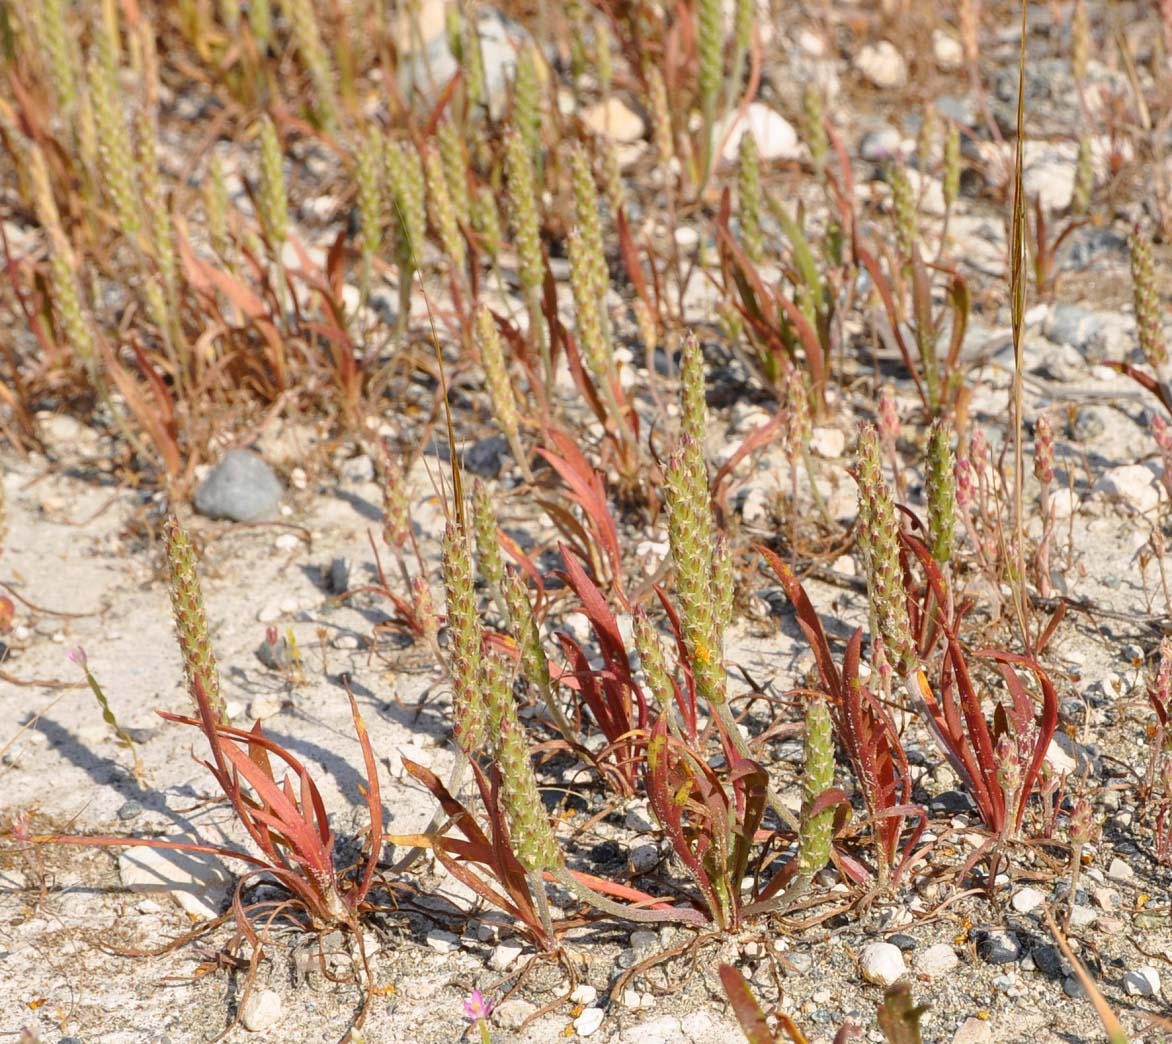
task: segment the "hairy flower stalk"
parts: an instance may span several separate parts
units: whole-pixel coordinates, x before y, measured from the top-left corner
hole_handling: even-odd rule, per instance
[[[572,736],[571,728],[565,719],[560,706],[555,699],[548,659],[542,644],[539,626],[523,579],[513,572],[504,579],[504,593],[512,634],[518,645],[520,653],[521,672],[526,681],[544,700],[559,729],[567,739]]]
[[[77,284],[73,252],[63,231],[58,226],[49,228],[49,251],[50,283],[54,303],[68,346],[90,375],[91,380],[97,380],[99,370],[92,331],[85,317]]]
[[[712,166],[714,143],[713,138],[717,107],[723,75],[723,52],[724,42],[721,0],[699,0],[697,43],[699,62],[698,84],[703,122],[703,161],[699,180],[701,184],[706,183]]]
[[[468,183],[468,163],[461,129],[452,118],[447,118],[441,122],[437,133],[437,137],[446,185],[453,212],[458,225],[467,226],[471,223],[471,207]]]
[[[217,664],[210,638],[201,586],[196,568],[194,550],[188,536],[176,516],[170,515],[164,526],[171,601],[177,637],[180,648],[188,691],[192,701],[196,702],[197,685],[201,687],[218,722],[226,723],[228,719],[221,691]]]
[[[894,220],[897,242],[901,257],[905,259],[911,258],[918,242],[918,232],[915,194],[906,169],[900,162],[891,167],[890,180]]]
[[[295,45],[312,83],[314,91],[314,112],[322,127],[328,130],[334,130],[338,127],[336,75],[328,53],[323,42],[315,11],[314,0],[282,0],[285,12],[290,24]]]
[[[753,134],[747,132],[740,136],[737,187],[738,193],[739,221],[746,252],[752,261],[761,262],[764,253],[760,217],[762,195],[761,191],[758,147]]]
[[[263,232],[275,257],[279,258],[288,233],[288,204],[282,152],[276,129],[270,117],[265,113],[259,120],[259,155],[258,214]]]
[[[947,424],[942,420],[937,420],[930,431],[926,472],[926,485],[929,543],[933,558],[940,566],[945,566],[951,561],[955,545],[955,515],[956,511],[955,460],[951,444],[951,436]]]
[[[412,280],[421,258],[426,228],[426,195],[423,168],[417,151],[408,144],[387,140],[384,151],[384,162],[391,222],[394,233],[396,261],[399,269],[399,310],[395,330],[400,333],[405,329],[410,311]]]
[[[495,320],[487,305],[482,304],[477,312],[475,324],[475,343],[479,352],[496,421],[508,442],[513,456],[527,481],[532,481],[532,475],[525,450],[521,441],[519,417],[514,391],[509,377],[500,333]]]
[[[618,159],[618,154],[612,142],[608,139],[600,139],[598,147],[600,152],[601,166],[601,178],[603,189],[610,213],[612,225],[617,228],[620,213],[625,213],[627,208],[626,191]]]
[[[859,518],[859,543],[863,556],[863,566],[867,581],[872,634],[882,637],[891,665],[903,676],[916,667],[916,655],[910,627],[900,559],[899,526],[889,488],[882,478],[878,435],[874,426],[866,425],[860,435],[858,452]]]
[[[649,103],[651,110],[655,144],[659,163],[664,177],[668,178],[672,162],[675,156],[674,134],[666,86],[662,73],[658,66],[650,65],[646,69]]]
[[[1137,225],[1130,238],[1131,273],[1133,284],[1133,298],[1139,342],[1145,358],[1158,376],[1163,377],[1163,368],[1168,360],[1168,351],[1161,324],[1161,313],[1150,242]]]
[[[141,231],[139,190],[136,183],[135,166],[127,125],[123,113],[115,59],[104,45],[90,60],[87,71],[90,98],[92,102],[100,173],[108,197],[113,206],[123,233],[134,242]],[[99,33],[99,43],[107,40],[106,33]]]
[[[138,169],[142,191],[142,202],[149,217],[152,252],[169,299],[174,297],[177,283],[177,270],[171,217],[159,173],[157,146],[157,127],[151,114],[142,109],[137,124]]]
[[[674,714],[674,689],[669,668],[657,632],[644,610],[640,607],[634,614],[633,635],[641,666],[645,684],[659,708],[661,714],[666,715],[672,731],[678,735],[679,731]]]
[[[806,713],[803,776],[802,781],[803,795],[800,822],[797,879],[808,884],[830,859],[834,814],[834,807],[815,810],[816,803],[834,784],[834,739],[830,712],[824,700],[816,699],[810,705]]]
[[[944,143],[943,166],[943,198],[947,212],[951,211],[959,195],[961,168],[960,132],[955,122],[949,121]]]
[[[364,302],[369,294],[373,259],[382,247],[383,204],[383,179],[382,138],[377,128],[372,128],[362,140],[355,159],[355,177],[360,228],[359,242],[363,260],[362,279],[362,297]]]
[[[1085,218],[1089,213],[1095,182],[1092,148],[1090,138],[1084,134],[1080,139],[1070,208],[1071,216],[1077,219]]]
[[[517,57],[513,87],[512,108],[512,124],[519,133],[527,151],[536,182],[540,181],[543,167],[542,138],[541,81],[533,46],[526,46],[521,49]]]
[[[1040,506],[1042,518],[1042,532],[1035,552],[1035,567],[1038,581],[1039,593],[1042,597],[1049,597],[1051,592],[1051,581],[1049,561],[1049,554],[1055,523],[1055,507],[1052,502],[1051,493],[1054,476],[1054,439],[1052,425],[1048,415],[1044,413],[1038,417],[1035,426],[1034,473],[1040,485]]]
[[[272,15],[271,0],[249,0],[248,7],[248,15],[249,27],[258,49],[262,53],[267,50],[272,32]]]
[[[814,168],[820,172],[824,170],[829,160],[830,148],[829,139],[826,131],[822,93],[815,83],[809,81],[803,90],[802,103],[802,123],[803,135],[810,152]]]
[[[498,537],[498,524],[491,497],[485,484],[477,478],[473,487],[472,510],[474,534],[480,575],[487,584],[502,613],[507,615],[504,593],[506,571]]]
[[[211,248],[221,258],[226,258],[229,251],[228,224],[228,194],[221,163],[214,154],[209,161],[203,184],[203,195],[205,216]]]
[[[410,507],[405,478],[401,466],[390,451],[389,447],[384,446],[382,460],[383,523],[383,540],[387,547],[397,552],[403,550],[411,535]]]
[[[479,238],[480,245],[488,255],[495,262],[500,250],[503,238],[496,198],[491,188],[486,185],[479,188],[471,201],[471,226]]]
[[[526,301],[531,329],[537,339],[547,388],[553,389],[554,376],[547,331],[541,309],[540,292],[544,277],[544,263],[541,245],[536,183],[531,156],[522,133],[514,127],[505,136],[505,169],[509,207],[509,215],[519,267],[518,276]]]
[[[471,554],[463,531],[452,523],[446,527],[442,542],[442,570],[447,599],[447,618],[450,637],[456,743],[466,757],[472,757],[488,741],[487,710],[483,693],[482,644],[482,629],[476,601]]]
[[[28,8],[32,16],[35,40],[40,52],[41,63],[48,75],[59,112],[68,115],[77,97],[77,86],[70,44],[70,32],[65,14],[70,5],[68,0],[40,0]]]
[[[474,111],[481,105],[486,103],[488,96],[485,78],[485,72],[477,19],[473,17],[463,17],[461,26],[460,59],[464,77],[465,95],[469,111]]]
[[[1075,0],[1071,29],[1072,35],[1071,66],[1080,93],[1086,81],[1087,69],[1091,51],[1091,41],[1089,21],[1084,0]]]
[[[465,244],[457,220],[456,212],[453,206],[441,158],[436,151],[428,151],[425,163],[425,170],[428,193],[428,207],[432,224],[439,236],[444,252],[452,262],[453,270],[463,279],[466,260]]]

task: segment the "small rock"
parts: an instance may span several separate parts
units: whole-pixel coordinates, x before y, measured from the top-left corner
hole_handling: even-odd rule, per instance
[[[845,451],[846,445],[846,436],[840,429],[832,427],[814,427],[808,446],[817,456],[829,459],[839,459]]]
[[[914,961],[916,971],[931,978],[941,977],[953,971],[959,965],[959,960],[953,948],[946,944],[935,944],[917,955]]]
[[[1097,915],[1096,911],[1081,905],[1076,905],[1071,908],[1070,915],[1071,925],[1076,928],[1086,928],[1092,925],[1097,919]]]
[[[901,977],[906,974],[907,970],[902,954],[898,947],[886,942],[879,942],[868,945],[863,951],[860,962],[860,972],[866,981],[886,987],[892,985]]]
[[[503,462],[509,451],[507,439],[503,436],[494,435],[479,439],[465,448],[461,456],[461,462],[465,470],[481,478],[493,479],[499,476],[503,466]]]
[[[209,854],[136,846],[123,852],[118,859],[119,875],[123,885],[131,891],[150,893],[168,893],[188,914],[203,919],[215,918],[226,901],[232,878],[219,860]],[[197,838],[177,837],[171,840],[196,843]]]
[[[1057,304],[1053,309],[1047,320],[1043,325],[1043,333],[1048,339],[1057,344],[1070,346],[1079,349],[1085,348],[1094,329],[1094,317],[1092,312],[1082,306],[1067,304]]]
[[[488,962],[490,969],[504,973],[523,954],[523,946],[517,941],[510,940],[498,944],[493,950]]]
[[[629,1009],[636,1009],[640,1007],[641,997],[638,991],[627,987],[623,992],[622,998],[621,998],[623,1006]]]
[[[737,162],[741,137],[747,132],[752,135],[757,145],[760,159],[767,162],[785,159],[796,159],[800,154],[798,133],[790,122],[763,103],[752,102],[743,116],[737,111],[726,114],[718,123],[714,132],[714,141],[726,141],[721,156],[726,165]]]
[[[1042,905],[1045,901],[1045,896],[1041,891],[1028,887],[1019,890],[1012,898],[1012,905],[1015,911],[1022,913],[1028,913]]]
[[[426,934],[426,942],[429,947],[437,952],[444,954],[453,952],[459,948],[459,937],[453,933],[434,928]]]
[[[269,1029],[279,1020],[282,1010],[282,999],[274,990],[265,990],[253,990],[241,1007],[240,1018],[245,1029],[251,1032],[259,1032]]]
[[[1063,957],[1057,947],[1053,945],[1047,944],[1032,949],[1031,956],[1034,963],[1039,971],[1052,978],[1057,977],[1063,973],[1064,969]]]
[[[859,149],[860,157],[867,162],[876,163],[886,163],[899,155],[902,144],[902,137],[897,129],[888,125],[865,132],[860,142]]]
[[[1023,175],[1024,186],[1029,200],[1039,199],[1045,209],[1052,213],[1064,210],[1070,205],[1073,193],[1075,168],[1068,158],[1052,155],[1046,155],[1028,166]]]
[[[958,1029],[952,1038],[951,1044],[993,1044],[992,1030],[987,1020],[972,1017],[965,1020]]]
[[[372,481],[375,476],[375,469],[373,461],[368,454],[363,453],[344,461],[341,465],[339,470],[342,478],[351,483],[364,483]]]
[[[870,44],[861,49],[854,61],[854,67],[875,86],[881,89],[896,89],[906,85],[908,78],[907,62],[890,41],[883,40],[876,44]]]
[[[206,517],[227,519],[240,522],[255,522],[271,517],[276,511],[283,491],[281,483],[269,465],[256,453],[243,449],[235,449],[227,452],[221,462],[210,472],[197,489],[194,499],[195,510]]]
[[[511,998],[497,1006],[493,1012],[493,1022],[502,1029],[508,1031],[519,1031],[525,1022],[537,1009],[536,1004],[520,998]]]
[[[1148,466],[1141,464],[1132,464],[1112,468],[1104,472],[1094,487],[1094,491],[1103,495],[1109,499],[1123,502],[1141,513],[1150,512],[1158,506],[1160,499],[1159,487],[1154,473]]]
[[[249,716],[255,720],[264,720],[279,714],[284,703],[278,693],[261,693],[250,702],[248,709]]]
[[[1123,980],[1124,991],[1131,996],[1159,997],[1161,993],[1161,982],[1158,970],[1151,966],[1143,966],[1125,974]]]
[[[350,563],[346,558],[338,557],[331,560],[326,577],[326,586],[329,593],[336,594],[342,594],[348,590],[350,581]]]
[[[594,986],[586,983],[582,983],[577,986],[570,995],[570,999],[573,1003],[585,1006],[590,1006],[597,1000],[598,992]]]
[[[618,97],[612,94],[603,101],[593,105],[584,111],[582,118],[585,124],[592,132],[618,143],[630,143],[644,139],[646,128],[643,118]]]
[[[127,821],[131,820],[141,815],[144,810],[140,802],[130,799],[125,802],[117,811],[116,815],[120,820]]]
[[[933,30],[932,40],[934,57],[937,65],[942,71],[952,71],[960,68],[964,62],[964,53],[962,44],[957,38],[938,28]]]
[[[629,943],[631,948],[640,959],[648,955],[659,947],[659,939],[655,932],[647,930],[638,930],[632,933]]]
[[[1082,999],[1086,997],[1086,993],[1080,981],[1074,976],[1068,976],[1063,983],[1063,992],[1069,997],[1073,999]]]
[[[1012,963],[1018,960],[1022,951],[1021,945],[1016,934],[1008,930],[996,929],[986,933],[978,944],[977,949],[978,956],[987,963],[993,965]]]
[[[355,635],[351,634],[343,634],[335,638],[332,642],[333,647],[340,650],[354,650],[359,648],[360,642],[359,638]]]
[[[637,873],[645,873],[652,869],[660,861],[660,854],[658,848],[655,844],[645,843],[633,846],[629,854],[629,859],[633,870]]]
[[[574,1030],[582,1037],[590,1036],[600,1028],[604,1018],[604,1014],[601,1008],[591,1007],[584,1010],[573,1022]]]
[[[300,543],[300,538],[294,533],[287,533],[279,534],[274,543],[275,548],[280,551],[289,551],[297,549]]]
[[[1120,883],[1126,883],[1132,881],[1135,875],[1133,870],[1128,864],[1118,857],[1112,859],[1107,871],[1107,876],[1113,880]]]
[[[628,806],[625,816],[625,824],[628,829],[641,834],[654,833],[657,829],[648,814],[645,805],[639,802],[635,802]]]

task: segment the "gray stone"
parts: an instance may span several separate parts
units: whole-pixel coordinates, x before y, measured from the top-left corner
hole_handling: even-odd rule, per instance
[[[503,461],[509,450],[507,438],[499,436],[490,436],[477,440],[465,448],[461,456],[461,462],[465,470],[478,477],[490,479],[498,477],[503,467]]]
[[[993,1040],[992,1030],[988,1021],[974,1017],[970,1017],[960,1026],[952,1038],[951,1044],[992,1044]]]
[[[1103,434],[1107,429],[1108,422],[1113,422],[1114,418],[1113,411],[1105,407],[1097,405],[1081,405],[1076,410],[1073,418],[1069,419],[1066,428],[1068,436],[1074,441],[1082,443],[1089,442]]]
[[[529,1017],[537,1010],[536,1004],[520,998],[512,998],[498,1005],[493,1012],[493,1021],[495,1025],[506,1031],[518,1031]]]
[[[231,449],[198,487],[194,499],[195,510],[204,516],[241,522],[254,522],[269,518],[276,512],[283,490],[280,480],[266,462],[257,454],[249,450]]]
[[[138,817],[144,810],[140,802],[130,799],[123,804],[117,811],[116,815],[121,820],[128,821]]]
[[[1043,325],[1043,333],[1048,339],[1057,344],[1070,346],[1080,349],[1086,346],[1094,328],[1094,317],[1092,312],[1082,306],[1066,304],[1057,304]]]
[[[494,949],[488,961],[489,967],[495,971],[504,972],[523,954],[523,946],[518,942],[510,940],[498,944]]]
[[[978,944],[977,949],[978,956],[987,963],[993,965],[1006,964],[1016,962],[1021,955],[1022,949],[1016,933],[1007,930],[997,929],[985,934]]]
[[[1143,966],[1125,974],[1123,980],[1124,991],[1131,996],[1159,997],[1161,993],[1161,982],[1158,970],[1151,966]]]
[[[439,953],[445,954],[453,952],[459,948],[459,937],[453,933],[438,929],[433,929],[426,934],[426,942],[428,947]]]
[[[282,1010],[282,1000],[279,994],[272,990],[252,990],[241,1008],[240,1017],[242,1025],[250,1032],[261,1032],[271,1028],[280,1018]]]
[[[898,156],[901,150],[902,138],[898,130],[888,125],[865,132],[861,140],[859,146],[860,157],[867,162],[876,163],[884,163]]]
[[[914,963],[916,972],[931,978],[939,978],[953,971],[960,962],[952,946],[945,944],[935,944],[916,956]]]

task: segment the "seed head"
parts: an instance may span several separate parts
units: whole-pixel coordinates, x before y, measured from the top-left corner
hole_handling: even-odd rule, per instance
[[[1131,270],[1133,285],[1133,297],[1138,335],[1141,349],[1150,366],[1158,371],[1167,361],[1168,353],[1161,322],[1159,298],[1149,240],[1137,224],[1130,238]]]
[[[740,138],[737,189],[738,187],[739,220],[746,252],[752,261],[760,261],[763,256],[763,242],[760,221],[761,191],[758,148],[753,134],[746,132]]]
[[[535,181],[531,156],[521,132],[514,128],[506,134],[505,166],[511,224],[519,263],[519,279],[523,290],[534,291],[542,285],[544,274]]]
[[[259,121],[259,138],[260,144],[258,208],[262,229],[272,248],[279,252],[287,237],[288,225],[288,210],[286,186],[283,168],[283,157],[275,125],[266,113]]]
[[[834,785],[834,747],[831,715],[824,701],[816,699],[809,706],[806,717],[803,781],[803,799],[801,812],[799,838],[799,877],[810,879],[822,869],[830,858],[834,813],[833,807],[814,812],[814,806],[818,799]]]
[[[951,560],[955,543],[955,516],[956,506],[955,461],[951,443],[951,434],[944,421],[938,419],[933,426],[930,434],[926,475],[929,538],[933,557],[937,563],[944,564]]]

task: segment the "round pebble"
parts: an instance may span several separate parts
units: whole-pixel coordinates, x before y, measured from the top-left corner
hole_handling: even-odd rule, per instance
[[[898,947],[888,942],[879,942],[868,945],[863,951],[860,962],[860,971],[864,979],[868,982],[886,987],[892,985],[908,972],[903,957]]]
[[[281,996],[273,990],[252,991],[240,1011],[241,1024],[250,1032],[261,1032],[270,1028],[280,1019],[282,1008]]]
[[[953,948],[946,944],[936,944],[922,951],[915,959],[914,963],[917,972],[932,978],[939,978],[953,971],[959,965],[959,960]]]
[[[583,1037],[590,1036],[600,1028],[604,1018],[604,1013],[601,1008],[591,1007],[586,1009],[573,1021],[573,1026],[578,1035]]]

